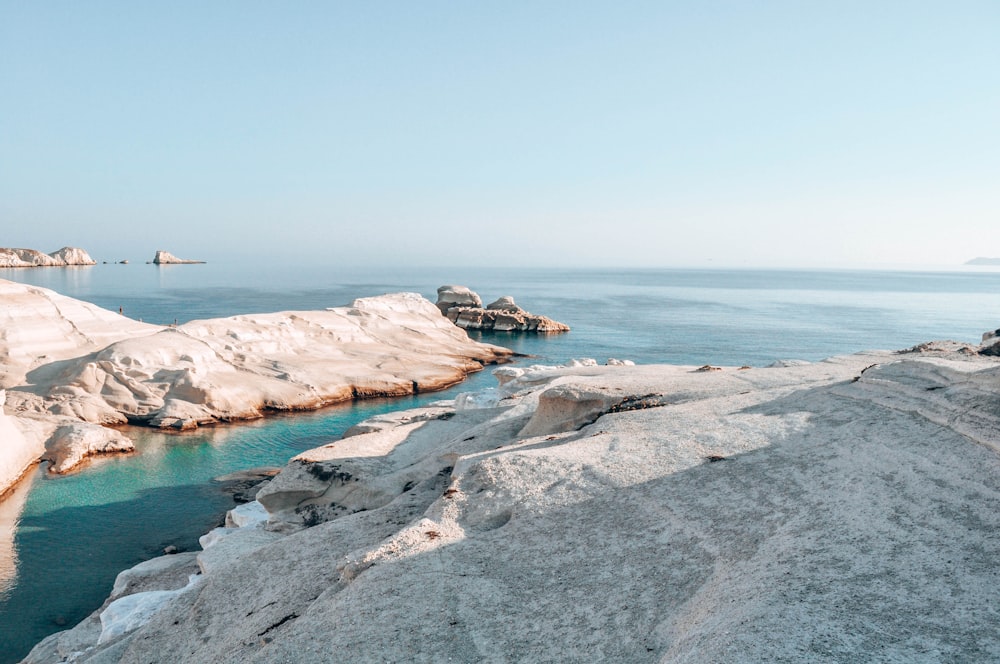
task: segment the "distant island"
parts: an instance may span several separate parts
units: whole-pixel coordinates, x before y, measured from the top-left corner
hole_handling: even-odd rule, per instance
[[[158,250],[156,253],[152,263],[157,264],[201,264],[206,261],[182,259],[177,257],[166,251]]]
[[[96,263],[84,249],[70,247],[64,247],[56,251],[48,254],[32,249],[10,248],[0,248],[0,268],[45,267],[57,267],[87,265],[95,265]]]
[[[1000,266],[1000,258],[996,257],[977,257],[966,262],[965,265],[979,265]]]

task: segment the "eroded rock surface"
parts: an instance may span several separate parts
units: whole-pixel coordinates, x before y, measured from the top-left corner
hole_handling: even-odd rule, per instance
[[[176,571],[162,589],[176,593],[147,615],[118,618],[129,630],[111,634],[95,629],[95,617],[42,643],[26,661],[66,661],[52,656],[75,649],[77,662],[320,662],[339,652],[352,661],[612,661],[645,662],[774,661],[993,661],[1000,658],[994,608],[1000,601],[1000,546],[995,535],[1000,525],[1000,362],[941,346],[913,354],[866,353],[798,366],[700,372],[694,367],[626,366],[502,369],[503,384],[487,399],[469,398],[462,409],[446,404],[377,417],[346,438],[299,455],[257,495],[268,521],[251,505],[198,554],[202,579],[178,593]]]
[[[261,417],[266,411],[311,409],[355,398],[404,395],[445,388],[486,365],[507,359],[510,350],[476,342],[443,318],[433,304],[417,295],[404,293],[356,300],[349,306],[318,311],[286,312],[194,321],[175,327],[145,325],[88,304],[39,288],[0,280],[0,293],[6,306],[0,312],[0,388],[7,387],[6,411],[22,436],[0,450],[0,493],[24,471],[24,459],[37,460],[42,443],[52,471],[64,473],[90,454],[132,450],[130,441],[110,426],[127,423],[179,428]]]

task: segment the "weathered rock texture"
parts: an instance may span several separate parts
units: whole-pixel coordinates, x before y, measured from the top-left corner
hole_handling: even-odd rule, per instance
[[[543,333],[555,333],[569,331],[569,326],[546,317],[528,313],[515,304],[513,297],[505,295],[484,308],[480,296],[465,286],[447,285],[439,288],[437,306],[452,322],[463,329],[500,331],[505,332],[523,331]]]
[[[25,470],[15,468],[26,458],[36,458],[42,440],[53,472],[68,471],[88,454],[131,450],[131,442],[111,426],[128,423],[180,428],[261,417],[266,411],[311,409],[355,398],[403,395],[446,388],[487,364],[505,360],[510,350],[471,341],[466,334],[445,320],[434,305],[417,295],[404,293],[356,300],[351,306],[321,311],[285,312],[191,322],[177,327],[145,325],[47,290],[0,280],[5,306],[0,312],[0,388],[7,387],[7,408],[26,441],[0,449],[0,493]]]
[[[94,265],[95,262],[84,249],[69,247],[65,247],[50,254],[45,254],[39,251],[31,249],[7,248],[0,248],[0,268],[41,267],[48,267]]]
[[[475,662],[1000,661],[1000,632],[996,630],[1000,560],[1000,363],[947,344],[931,344],[908,354],[866,353],[796,367],[696,372],[693,367],[580,366],[563,369],[503,369],[504,384],[488,399],[467,399],[369,420],[337,442],[303,453],[258,494],[260,508],[250,506],[204,540],[199,580],[185,584],[174,565],[163,563],[164,585],[156,584],[157,563],[119,579],[117,602],[134,589],[165,595],[141,595],[127,605],[108,604],[79,626],[43,641],[26,661],[112,662],[180,661],[197,663],[358,661]],[[480,402],[493,403],[489,408],[457,407]]]
[[[206,261],[182,259],[177,257],[166,251],[158,250],[155,254],[153,261],[154,264],[201,264]]]

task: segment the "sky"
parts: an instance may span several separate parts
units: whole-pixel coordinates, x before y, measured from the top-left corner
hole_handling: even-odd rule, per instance
[[[791,267],[957,265],[976,256],[1000,256],[1000,2],[991,1],[597,2],[586,1],[422,2],[102,2],[0,0],[0,245],[51,250],[67,245],[85,247],[96,259],[150,260],[157,249],[201,259],[324,260],[341,264],[652,267]]]

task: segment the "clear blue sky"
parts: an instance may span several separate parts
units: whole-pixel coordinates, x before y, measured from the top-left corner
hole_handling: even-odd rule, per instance
[[[1000,2],[666,2],[104,2],[0,0],[0,245],[52,250],[67,244],[85,247],[97,258],[149,259],[157,247],[197,259],[234,254],[285,259],[298,253],[343,262],[527,265],[808,265],[960,263],[974,256],[1000,254]]]

